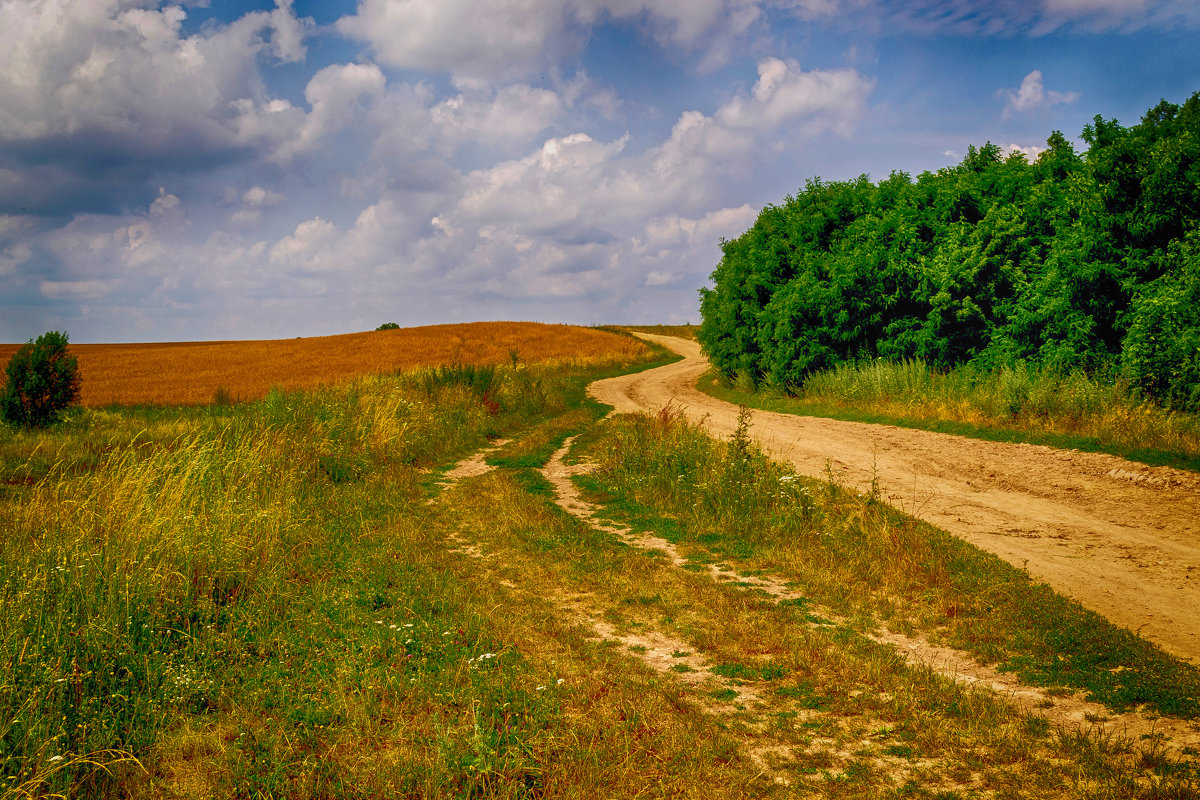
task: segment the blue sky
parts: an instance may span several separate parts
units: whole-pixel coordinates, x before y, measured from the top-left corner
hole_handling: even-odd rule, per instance
[[[582,323],[697,323],[698,292],[719,259],[719,241],[745,231],[762,207],[798,190],[810,176],[831,180],[939,169],[986,141],[1034,155],[1053,129],[1074,140],[1096,114],[1130,125],[1161,98],[1179,103],[1200,88],[1200,4],[1189,0],[400,0],[156,2],[152,0],[7,0],[0,4],[0,341],[22,342],[49,329],[67,330],[75,342],[285,338],[366,330],[391,320],[404,325],[496,319]]]

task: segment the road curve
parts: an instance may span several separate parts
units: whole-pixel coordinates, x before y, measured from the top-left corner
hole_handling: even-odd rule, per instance
[[[1200,665],[1200,475],[1170,468],[1150,467],[1110,456],[1031,445],[994,443],[923,431],[753,410],[751,434],[772,457],[792,463],[800,473],[823,479],[830,468],[842,484],[865,492],[876,476],[883,496],[895,506],[999,556],[1120,625],[1137,632],[1173,654]],[[738,408],[699,392],[695,384],[709,366],[697,343],[673,337],[644,335],[685,357],[680,362],[645,372],[594,382],[588,392],[619,412],[656,412],[669,403],[695,421],[703,418],[710,433],[727,438],[736,428]]]

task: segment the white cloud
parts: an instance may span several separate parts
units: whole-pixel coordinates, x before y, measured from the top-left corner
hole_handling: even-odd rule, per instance
[[[1047,149],[1038,145],[1023,146],[1013,143],[1011,143],[1002,150],[1007,154],[1020,153],[1024,155],[1026,159],[1031,162],[1035,161],[1040,154]]]
[[[281,0],[274,11],[249,13],[232,23],[190,36],[182,36],[183,8],[173,4],[160,9],[137,0],[62,0],[56,3],[13,0],[0,4],[0,141],[76,140],[84,152],[100,150],[136,157],[171,152],[207,151],[254,146],[287,127],[270,117],[286,109],[268,97],[257,68],[260,54],[284,62],[304,58],[304,24],[295,17],[289,0]]]
[[[802,19],[817,19],[831,17],[839,13],[841,9],[838,0],[774,0],[773,5],[788,10]]]
[[[94,279],[90,280],[60,281],[42,281],[39,285],[40,292],[49,299],[62,299],[66,298],[90,300],[94,301],[103,299],[110,294],[118,284],[118,280],[112,279],[103,280]]]
[[[360,0],[356,14],[341,18],[335,26],[342,34],[369,43],[380,63],[395,67],[450,72],[456,77],[485,83],[511,81],[529,76],[582,49],[591,28],[607,19],[642,23],[660,44],[689,48],[705,44],[709,50],[708,62],[721,63],[732,41],[742,36],[763,14],[758,0]]]
[[[0,248],[0,276],[11,274],[20,266],[28,261],[32,256],[32,247],[27,241],[18,241],[7,247]]]
[[[336,26],[343,34],[368,42],[380,62],[390,66],[448,72],[468,77],[487,79],[520,77],[553,58],[553,45],[565,27],[567,20],[565,4],[559,0],[449,0],[424,1],[391,0],[360,0],[356,16],[343,17]]]
[[[1074,103],[1080,96],[1078,92],[1047,91],[1044,86],[1041,70],[1034,70],[1027,74],[1017,89],[1002,89],[997,93],[1006,99],[1005,116],[1009,116],[1014,112],[1022,113],[1054,106],[1054,105]]]
[[[281,144],[270,156],[276,161],[286,161],[297,155],[310,152],[327,139],[353,122],[365,105],[369,105],[384,94],[386,80],[380,68],[373,64],[334,64],[319,70],[309,81],[305,90],[305,97],[311,108],[291,139]]]
[[[514,143],[525,144],[535,135],[554,125],[561,118],[564,108],[563,100],[556,92],[523,84],[512,84],[496,90],[470,90],[462,92],[435,105],[430,110],[431,123],[436,127],[439,146],[451,148],[467,141],[497,147],[503,147]]]
[[[104,215],[79,215],[66,226],[49,232],[40,240],[62,263],[54,274],[43,275],[38,284],[41,295],[52,300],[94,301],[101,298],[117,303],[127,302],[132,305],[156,305],[159,293],[179,284],[180,268],[191,252],[187,238],[190,230],[190,223],[178,196],[161,188],[143,213],[115,219]]]
[[[759,4],[753,0],[580,0],[578,14],[584,20],[590,22],[602,15],[623,19],[645,16],[655,37],[661,42],[681,46],[689,46],[715,34],[727,38],[742,35],[762,14]]]
[[[851,70],[804,72],[796,63],[768,58],[760,64],[755,87],[718,108],[711,116],[695,111],[682,112],[665,141],[642,152],[628,153],[628,135],[602,141],[582,132],[550,137],[534,150],[415,191],[398,185],[383,189],[380,201],[366,208],[353,225],[343,230],[321,218],[307,221],[271,249],[271,266],[288,274],[323,275],[354,265],[375,265],[372,285],[400,284],[424,297],[455,297],[471,307],[486,307],[488,297],[509,301],[611,304],[639,287],[674,292],[694,291],[719,258],[719,239],[739,235],[757,214],[749,205],[724,207],[720,197],[751,168],[761,139],[787,131],[796,142],[823,130],[846,133],[863,111],[872,83]],[[395,97],[385,98],[377,113],[403,114],[410,127],[433,146],[426,124],[441,132],[485,130],[478,120],[501,116],[511,107],[502,90],[490,95],[475,86],[464,90],[454,102],[431,103],[425,94],[399,87]],[[414,159],[413,138],[406,133],[390,145],[405,153],[395,164],[410,163]],[[558,114],[562,96],[539,95],[545,98],[545,121]],[[515,85],[515,97],[531,97],[529,87]],[[514,137],[529,133],[518,125]],[[427,209],[423,218],[413,201]]]
[[[273,265],[283,266],[297,272],[331,272],[339,269],[339,264],[330,256],[340,232],[334,224],[318,216],[300,223],[295,229],[292,235],[281,240],[271,249],[270,260]],[[340,266],[345,266],[344,260]]]
[[[283,194],[255,185],[248,189],[238,198],[236,192],[231,190],[227,193],[241,205],[230,217],[230,223],[236,227],[246,227],[256,225],[262,220],[263,209],[277,205],[285,199]]]
[[[812,118],[817,126],[830,128],[847,135],[865,109],[866,99],[874,85],[873,81],[866,79],[853,69],[803,71],[796,62],[767,57],[758,64],[758,79],[749,96],[738,96],[717,111],[715,118],[721,125],[732,130],[772,128],[799,117]]]

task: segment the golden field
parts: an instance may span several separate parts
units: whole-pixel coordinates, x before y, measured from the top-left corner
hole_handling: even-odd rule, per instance
[[[272,387],[289,390],[343,382],[364,375],[452,363],[508,363],[515,353],[523,363],[568,360],[578,362],[624,358],[644,352],[644,346],[634,339],[598,329],[524,322],[480,322],[464,324],[438,325],[318,337],[274,340],[113,344],[71,344],[70,351],[77,356],[82,383],[80,403],[85,406],[98,407],[114,404],[202,404],[212,402],[219,389],[231,399],[250,400],[263,398]],[[4,364],[21,345],[0,343],[0,363]]]

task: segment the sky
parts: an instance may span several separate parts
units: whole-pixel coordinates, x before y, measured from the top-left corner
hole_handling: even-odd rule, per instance
[[[763,208],[801,190],[808,179],[839,180],[938,170],[987,141],[1034,156],[1054,129],[1083,148],[1080,132],[1097,115],[1131,125],[1162,98],[1180,104],[1200,88],[1200,3],[1193,0],[256,0],[0,0],[0,342],[23,342],[48,330],[64,330],[76,343],[290,338],[369,330],[389,321],[403,326],[485,320],[634,324],[699,322],[698,295],[720,258],[720,242],[745,232]]]

